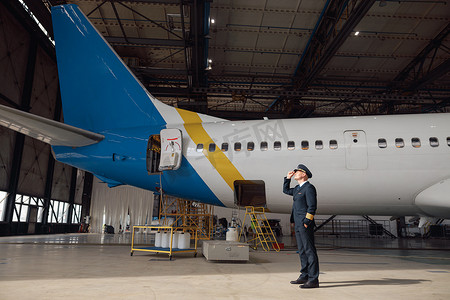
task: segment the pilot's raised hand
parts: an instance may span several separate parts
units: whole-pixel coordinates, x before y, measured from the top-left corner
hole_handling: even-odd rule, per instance
[[[286,177],[288,178],[286,179],[291,179],[294,174],[294,171],[290,171],[288,172]]]

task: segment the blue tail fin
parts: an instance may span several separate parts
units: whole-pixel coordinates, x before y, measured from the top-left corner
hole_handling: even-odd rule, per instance
[[[161,126],[166,123],[152,102],[146,90],[122,61],[115,52],[75,4],[52,7],[52,16],[56,48],[57,60],[65,123],[91,131],[98,132],[109,129],[142,126]]]

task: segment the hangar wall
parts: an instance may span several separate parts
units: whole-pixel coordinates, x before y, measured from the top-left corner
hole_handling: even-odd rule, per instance
[[[81,219],[81,209],[84,172],[55,161],[52,156],[50,146],[1,126],[0,135],[0,235],[39,233],[73,232],[78,230]],[[8,1],[0,3],[0,104],[18,109],[53,120],[62,121],[61,102],[58,89],[58,78],[54,48],[50,41],[30,18],[19,2]]]
[[[91,233],[102,233],[104,224],[113,226],[116,234],[120,229],[125,230],[129,224],[131,229],[135,225],[142,225],[151,223],[153,207],[153,192],[129,186],[121,186],[110,188],[104,183],[100,182],[97,178],[94,178],[90,213],[91,211],[90,230]]]

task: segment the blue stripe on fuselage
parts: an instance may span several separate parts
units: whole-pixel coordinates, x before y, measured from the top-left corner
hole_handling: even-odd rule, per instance
[[[74,148],[59,146],[53,147],[57,160],[61,162],[65,163],[115,181],[153,191],[160,185],[160,178],[159,174],[149,175],[146,168],[146,151],[148,138],[151,132],[160,132],[161,128],[136,128],[101,132],[106,138],[97,144],[73,149]],[[164,171],[161,177],[163,191],[169,195],[219,206],[224,206],[223,204],[201,178],[184,156],[179,170],[169,171]]]
[[[181,165],[179,169],[175,171],[164,171],[162,176],[163,180],[163,190],[168,194],[178,197],[196,200],[200,202],[220,206],[225,206],[216,196],[197,173],[184,156]]]

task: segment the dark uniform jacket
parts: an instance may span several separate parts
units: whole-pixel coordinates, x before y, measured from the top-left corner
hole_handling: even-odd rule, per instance
[[[305,219],[307,214],[314,216],[316,212],[317,206],[317,193],[315,187],[307,180],[301,187],[297,184],[294,188],[290,188],[290,184],[291,180],[284,177],[283,191],[284,193],[293,196],[293,205],[292,212],[295,222],[296,226],[304,223],[308,225],[312,220]]]

